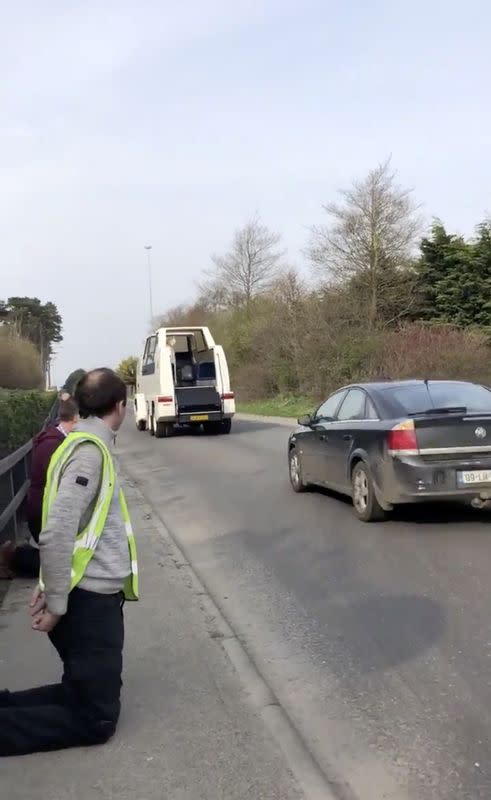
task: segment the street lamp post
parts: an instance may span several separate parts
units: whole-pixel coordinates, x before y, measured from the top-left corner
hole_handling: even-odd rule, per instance
[[[152,245],[147,245],[143,247],[147,251],[148,271],[149,297],[150,309],[150,316],[151,324],[153,324],[154,313],[153,312],[153,306],[152,283],[151,258]]]

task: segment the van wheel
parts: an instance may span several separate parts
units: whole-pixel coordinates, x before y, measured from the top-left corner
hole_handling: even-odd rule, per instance
[[[232,419],[228,418],[221,421],[220,426],[220,433],[226,435],[230,434],[232,427]]]
[[[146,420],[139,420],[137,423],[137,429],[140,431],[145,431],[147,427],[147,423]]]
[[[167,422],[157,422],[155,428],[155,434],[156,438],[169,438],[172,433],[172,425]]]
[[[355,466],[352,473],[352,496],[354,511],[359,520],[366,522],[373,522],[385,520],[386,513],[379,503],[376,496],[372,477],[366,464],[360,461]]]
[[[206,435],[218,435],[221,431],[221,423],[213,421],[211,422],[207,422],[203,423],[203,430]]]

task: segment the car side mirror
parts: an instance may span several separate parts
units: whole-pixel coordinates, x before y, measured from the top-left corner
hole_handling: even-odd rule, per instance
[[[298,420],[298,424],[301,426],[305,427],[309,427],[312,425],[313,419],[311,415],[307,414],[308,415],[301,416]]]

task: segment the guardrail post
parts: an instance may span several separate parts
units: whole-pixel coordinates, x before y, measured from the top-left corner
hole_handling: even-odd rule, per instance
[[[0,544],[10,538],[17,540],[17,536],[20,525],[19,521],[22,517],[22,508],[29,489],[30,465],[32,446],[32,439],[14,452],[0,459]]]
[[[29,488],[29,460],[32,442],[30,441],[11,454],[0,460],[0,543],[10,539],[17,539],[17,535],[20,529],[19,521],[22,513],[22,506]]]
[[[11,471],[0,476],[0,512],[9,505],[9,504],[13,499],[14,495],[13,484],[13,477]],[[0,544],[11,538],[14,531],[14,527],[11,518],[0,532]]]
[[[17,511],[15,511],[11,519],[11,526],[14,537],[14,543],[18,542],[17,541],[18,524],[17,523]],[[12,469],[9,474],[10,476],[10,483],[11,493],[10,500],[13,500],[16,494],[15,484],[14,479],[14,470]]]

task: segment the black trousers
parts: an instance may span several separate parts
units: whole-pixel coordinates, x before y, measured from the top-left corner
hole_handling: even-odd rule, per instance
[[[124,641],[123,594],[105,595],[75,589],[70,593],[67,613],[49,635],[63,663],[64,671],[61,683],[18,692],[0,691],[0,756],[9,756],[104,743],[114,734],[120,713],[120,701],[123,645]]]

